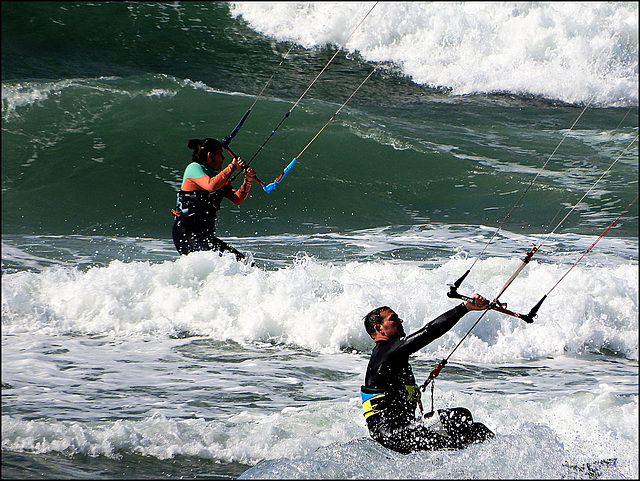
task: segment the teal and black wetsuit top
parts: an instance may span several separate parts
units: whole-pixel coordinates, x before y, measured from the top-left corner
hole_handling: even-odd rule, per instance
[[[183,183],[177,197],[177,205],[176,210],[181,220],[188,219],[194,231],[214,233],[216,216],[223,198],[230,195],[230,185],[227,180],[231,173],[231,169],[226,169],[223,173],[226,178],[222,178],[216,183],[212,182],[219,173],[208,166],[193,162],[186,167],[183,177]]]
[[[361,389],[364,414],[371,436],[386,446],[392,432],[409,425],[416,420],[416,408],[421,396],[409,360],[409,356],[421,349],[450,330],[469,310],[462,304],[441,315],[416,332],[405,337],[387,341],[378,341],[373,349],[366,373],[365,384]]]
[[[175,247],[181,255],[185,255],[195,251],[209,250],[230,251],[234,253],[239,260],[245,256],[215,236],[215,222],[223,197],[237,205],[241,204],[246,198],[250,190],[251,180],[246,178],[240,188],[236,190],[231,186],[229,179],[233,171],[233,167],[230,163],[225,169],[218,173],[209,166],[191,162],[185,170],[182,186],[177,196],[177,205],[172,211],[175,217],[172,233]]]

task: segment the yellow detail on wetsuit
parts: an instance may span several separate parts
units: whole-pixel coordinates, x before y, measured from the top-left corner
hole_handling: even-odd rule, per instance
[[[410,402],[417,402],[419,403],[421,399],[421,393],[419,387],[416,385],[405,385],[406,391],[407,389],[408,395],[407,400]]]
[[[386,409],[375,410],[383,399],[385,395],[384,393],[374,394],[370,394],[361,392],[362,403],[365,419],[375,414],[378,414]]]

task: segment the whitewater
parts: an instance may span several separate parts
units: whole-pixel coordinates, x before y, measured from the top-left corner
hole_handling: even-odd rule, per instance
[[[628,2],[378,2],[365,23],[357,29],[344,48],[370,62],[390,63],[418,84],[448,91],[455,95],[485,93],[506,93],[555,99],[570,103],[610,106],[638,105],[638,5]],[[309,48],[330,44],[341,46],[374,2],[231,2],[231,12],[248,22],[254,29],[280,41],[292,41]]]
[[[2,2],[2,478],[413,479],[638,479],[638,208],[635,204],[572,270],[574,263],[638,194],[638,3],[570,2],[97,2]],[[418,384],[456,348],[434,385],[435,408],[464,406],[497,437],[464,450],[400,455],[381,447],[369,438],[359,395],[372,345],[361,320],[372,308],[388,304],[404,319],[405,330],[411,333],[461,301],[448,298],[449,285],[474,266],[458,291],[493,298],[533,246],[545,244],[500,299],[512,311],[526,313],[570,270],[546,299],[532,325],[492,310],[471,330],[480,314],[468,313],[451,331],[411,357]],[[370,9],[370,14],[252,165],[265,182],[279,174],[374,68],[380,67],[306,152],[276,191],[268,195],[255,184],[241,207],[225,203],[219,213],[216,234],[249,256],[255,266],[207,251],[179,257],[171,240],[172,209],[189,156],[188,139],[227,136],[275,73],[231,147],[249,159]],[[535,182],[503,226],[503,220],[535,177]],[[576,209],[549,238],[555,223],[575,205]]]

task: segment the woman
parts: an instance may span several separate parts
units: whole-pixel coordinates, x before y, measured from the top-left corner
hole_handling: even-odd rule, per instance
[[[173,228],[173,238],[177,251],[183,256],[195,251],[214,250],[222,252],[232,252],[238,260],[244,259],[244,255],[215,236],[215,220],[223,197],[239,206],[248,196],[255,173],[240,156],[235,158],[225,169],[221,170],[224,157],[221,142],[211,138],[189,140],[188,147],[193,150],[192,162],[185,169],[182,186],[178,195],[177,206],[172,211],[175,217]],[[245,180],[238,190],[234,189],[228,179],[236,169],[245,169]]]

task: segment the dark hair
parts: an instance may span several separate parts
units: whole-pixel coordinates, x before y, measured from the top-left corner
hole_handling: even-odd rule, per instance
[[[365,328],[368,334],[373,338],[375,332],[375,325],[381,324],[383,321],[382,311],[391,310],[391,308],[387,306],[383,306],[373,310],[366,315],[363,319]]]
[[[206,138],[204,139],[190,139],[188,143],[188,148],[194,150],[192,157],[192,160],[201,164],[206,164],[207,158],[207,154],[210,152],[215,153],[219,145],[221,148],[221,144],[218,140],[211,138]]]

